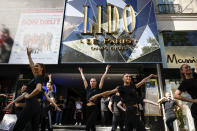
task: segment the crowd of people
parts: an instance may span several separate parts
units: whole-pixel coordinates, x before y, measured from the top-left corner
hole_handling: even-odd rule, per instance
[[[164,105],[166,116],[166,124],[170,131],[173,131],[173,122],[176,118],[175,111],[179,110],[180,108],[176,101],[171,98],[171,94],[167,92],[165,96],[157,101],[158,103],[145,99],[140,98],[136,90],[141,87],[148,80],[152,78],[157,78],[157,75],[152,74],[148,76],[143,79],[138,83],[132,83],[132,77],[130,73],[126,73],[122,75],[123,85],[118,85],[115,89],[102,92],[103,87],[105,78],[107,74],[110,69],[110,65],[107,65],[104,73],[101,78],[99,84],[94,77],[90,79],[89,84],[83,72],[83,68],[79,67],[78,69],[80,73],[86,92],[86,102],[85,104],[82,102],[80,97],[76,98],[73,105],[75,109],[73,113],[73,118],[75,121],[75,125],[82,125],[84,118],[83,111],[84,104],[86,108],[85,110],[86,114],[85,118],[86,120],[86,131],[96,131],[96,127],[97,117],[101,110],[101,119],[103,126],[107,125],[108,109],[112,114],[112,126],[111,131],[116,131],[118,125],[121,131],[131,131],[134,129],[137,131],[145,131],[145,126],[140,114],[139,108],[139,104],[145,102],[158,106],[162,104]],[[21,89],[21,93],[17,95],[16,99],[6,106],[5,100],[7,96],[4,94],[0,94],[0,121],[3,119],[4,111],[10,108],[14,103],[16,108],[17,121],[14,127],[13,131],[20,131],[24,130],[29,131],[38,131],[41,122],[41,130],[45,131],[47,127],[49,131],[53,131],[52,120],[54,109],[56,113],[55,125],[62,125],[62,121],[63,111],[65,108],[66,99],[65,101],[61,95],[57,100],[56,95],[56,88],[53,83],[51,74],[46,75],[46,70],[44,65],[40,63],[34,63],[31,57],[31,49],[27,48],[27,53],[30,65],[34,78],[26,84],[22,85]],[[180,72],[182,77],[182,81],[179,87],[176,91],[174,95],[176,99],[193,103],[191,108],[191,112],[194,119],[196,126],[197,114],[197,87],[196,89],[197,83],[197,63],[195,66],[195,70],[193,73],[190,66],[186,64],[183,64],[180,69]],[[188,92],[192,98],[186,98],[180,95],[183,92]],[[101,102],[101,108],[99,111],[98,106]]]

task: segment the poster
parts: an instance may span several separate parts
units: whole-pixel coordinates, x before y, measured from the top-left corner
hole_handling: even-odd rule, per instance
[[[18,28],[15,36],[14,43],[9,61],[9,64],[27,64],[29,63],[28,58],[26,54],[26,48],[32,48],[32,58],[36,63],[53,64],[57,64],[58,62],[60,43],[62,28],[63,15],[64,9],[27,9],[22,12],[20,18]]]

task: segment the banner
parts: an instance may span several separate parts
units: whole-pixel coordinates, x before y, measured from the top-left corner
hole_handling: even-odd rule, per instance
[[[62,44],[61,54],[61,63],[87,63],[91,62],[95,63],[145,63],[150,63],[161,62],[160,48],[159,44],[156,39],[157,33],[157,25],[155,16],[154,5],[152,0],[96,0],[89,0],[85,1],[81,0],[68,0],[66,6]]]
[[[146,90],[145,99],[149,100],[156,103],[158,102],[159,96],[157,81],[158,80],[152,79],[148,81],[145,84]],[[153,105],[149,103],[145,103],[145,108],[144,115],[147,116],[161,116],[161,112],[160,111],[159,106]]]
[[[54,64],[58,64],[59,51],[60,45],[61,34],[64,9],[27,9],[29,10],[24,10],[20,18],[18,27],[14,41],[14,43],[11,54],[9,62],[11,64],[27,64],[29,63],[28,58],[26,54],[26,48],[28,47],[33,49],[32,58],[36,63]]]

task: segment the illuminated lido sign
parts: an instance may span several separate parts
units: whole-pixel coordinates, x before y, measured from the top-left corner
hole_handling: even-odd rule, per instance
[[[154,5],[152,0],[149,1],[145,0],[80,0],[68,0],[67,3],[64,22],[64,29],[62,41],[62,52],[61,54],[62,62],[114,62],[129,62],[134,60],[159,48],[156,38],[157,32],[157,26],[154,9]]]
[[[123,17],[124,27],[125,31],[130,34],[134,31],[136,23],[135,13],[133,7],[131,5],[127,4],[124,9],[123,13]],[[108,19],[108,32],[106,33],[111,34],[112,34],[116,32],[118,28],[119,22],[119,13],[117,7],[112,5],[107,5]],[[88,10],[89,6],[85,5],[84,8],[84,15],[83,30],[83,34],[92,34],[93,32],[92,25],[90,25],[90,32],[87,32],[87,26]],[[98,34],[102,34],[101,29],[101,13],[102,5],[98,5],[97,8],[98,8],[97,17],[97,31],[96,33]],[[132,24],[132,28],[130,32],[127,25],[127,8],[131,9],[129,11],[129,15],[132,19],[131,18]],[[116,22],[114,30],[112,32],[112,17],[111,13],[112,15],[112,9],[113,11],[113,18],[115,18],[115,24]]]

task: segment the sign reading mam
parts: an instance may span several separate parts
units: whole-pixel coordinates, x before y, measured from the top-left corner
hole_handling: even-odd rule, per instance
[[[62,44],[63,44],[61,53],[62,63],[73,62],[130,62],[135,60],[152,52],[159,49],[159,45],[156,39],[157,31],[157,27],[155,15],[154,8],[153,0],[91,0],[68,0],[66,6],[63,37],[62,40]],[[145,59],[149,60],[146,62],[152,62],[148,57],[143,59],[143,63]]]
[[[166,57],[166,59],[167,68],[181,68],[179,67],[183,64],[187,64],[191,66],[191,67],[195,67],[194,66],[197,60],[197,55],[195,55],[197,51],[197,47],[195,46],[168,46],[170,47],[165,47]],[[164,66],[165,67],[166,69],[166,66]]]

